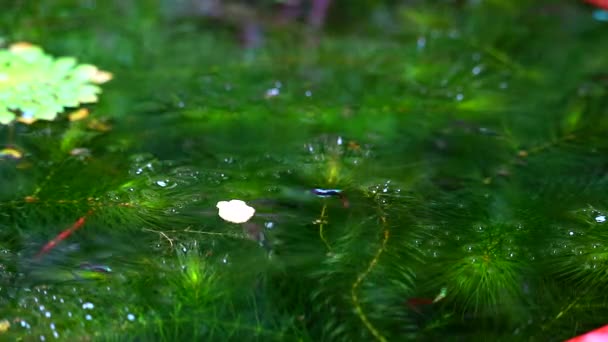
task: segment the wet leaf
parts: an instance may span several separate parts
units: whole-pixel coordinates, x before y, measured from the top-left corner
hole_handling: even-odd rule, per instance
[[[104,83],[112,79],[112,74],[100,70],[95,66],[86,64],[78,66],[76,59],[71,57],[54,58],[46,54],[40,47],[24,42],[11,45],[8,49],[0,50],[0,114],[0,124],[7,124],[16,119],[20,122],[30,124],[38,120],[53,120],[67,107],[76,107],[82,103],[96,103],[101,90],[96,84]]]

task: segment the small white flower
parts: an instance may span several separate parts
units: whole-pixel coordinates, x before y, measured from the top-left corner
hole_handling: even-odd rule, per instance
[[[247,205],[244,201],[240,200],[232,200],[230,201],[219,201],[216,206],[219,210],[219,216],[226,221],[234,223],[243,223],[248,221],[254,214],[256,210],[252,207]]]

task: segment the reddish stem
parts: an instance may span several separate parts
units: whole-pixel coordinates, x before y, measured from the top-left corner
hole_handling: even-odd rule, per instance
[[[81,217],[71,226],[61,232],[53,239],[44,245],[44,247],[36,254],[36,258],[38,259],[51,250],[59,243],[67,238],[75,231],[82,227],[86,221],[87,217],[91,215],[93,211],[89,210],[85,215]]]

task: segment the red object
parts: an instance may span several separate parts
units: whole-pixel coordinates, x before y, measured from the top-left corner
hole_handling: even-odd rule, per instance
[[[584,0],[585,2],[597,7],[607,10],[608,10],[608,0]]]
[[[59,243],[64,240],[68,237],[75,231],[82,227],[85,223],[86,219],[93,211],[89,211],[85,215],[81,217],[71,226],[60,233],[52,240],[45,244],[43,248],[37,253],[36,258],[40,258],[40,257],[48,252],[52,249]]]
[[[568,340],[565,342],[604,342],[608,341],[608,325],[602,327],[581,335]]]
[[[407,305],[410,309],[419,313],[421,313],[420,308],[423,305],[430,305],[434,303],[434,300],[429,298],[411,298],[406,301]]]

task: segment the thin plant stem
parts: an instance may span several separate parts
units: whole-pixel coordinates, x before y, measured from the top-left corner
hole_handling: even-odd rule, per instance
[[[380,247],[366,269],[361,273],[359,275],[351,287],[351,299],[355,308],[356,314],[373,336],[379,341],[385,342],[387,340],[374,326],[369,320],[365,314],[362,308],[357,292],[364,279],[370,274],[377,264],[382,253],[386,250],[386,246],[390,235],[389,231],[386,227],[386,220],[384,216],[381,217],[382,224],[385,228],[383,232],[383,239]]]

